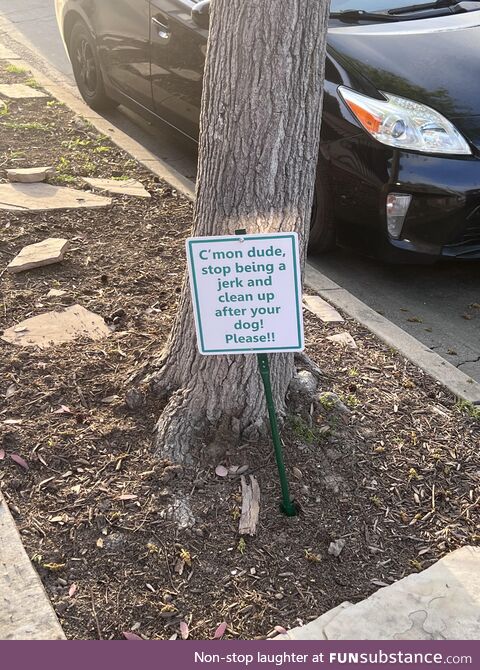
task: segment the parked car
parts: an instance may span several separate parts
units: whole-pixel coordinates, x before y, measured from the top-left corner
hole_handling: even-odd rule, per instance
[[[480,1],[439,0],[408,5],[409,0],[332,0],[329,26],[323,116],[317,181],[313,208],[310,247],[325,252],[337,242],[390,260],[427,261],[442,257],[480,259]],[[55,0],[58,20],[81,95],[93,109],[102,109],[111,104],[123,104],[151,119],[160,119],[195,141],[197,137],[204,62],[208,32],[209,0]]]

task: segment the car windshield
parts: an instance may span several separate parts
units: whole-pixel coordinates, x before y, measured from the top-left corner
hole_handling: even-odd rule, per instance
[[[413,5],[420,7],[424,5],[427,7],[432,5],[434,0],[353,0],[331,0],[331,13],[354,10],[359,10],[367,12],[382,12],[396,9],[400,10],[406,7],[410,7]]]

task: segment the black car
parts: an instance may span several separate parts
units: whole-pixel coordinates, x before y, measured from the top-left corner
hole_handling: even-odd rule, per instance
[[[338,242],[390,260],[432,260],[442,257],[480,259],[480,1],[441,0],[408,4],[409,0],[332,0],[329,26],[323,115],[317,184],[312,216],[311,247],[322,252]],[[197,139],[204,62],[208,32],[209,0],[56,0],[58,19],[80,92],[89,105],[97,110],[119,102],[152,119],[159,118],[192,139]]]

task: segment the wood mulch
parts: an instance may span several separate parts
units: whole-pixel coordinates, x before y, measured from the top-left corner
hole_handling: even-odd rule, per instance
[[[226,621],[226,637],[251,639],[272,635],[276,625],[287,628],[309,620],[344,601],[358,602],[383,585],[426,567],[456,547],[479,542],[480,426],[471,408],[460,406],[443,388],[351,320],[327,326],[306,312],[307,354],[322,368],[319,391],[313,404],[293,396],[282,434],[293,496],[301,508],[298,517],[286,518],[279,510],[279,485],[271,445],[267,442],[225,448],[222,464],[233,470],[225,478],[215,474],[215,464],[200,463],[186,470],[152,456],[152,434],[162,406],[146,392],[131,410],[124,401],[136,372],[153,366],[172,325],[184,268],[184,241],[191,224],[191,205],[65,108],[48,99],[11,103],[0,121],[0,181],[5,181],[5,168],[55,164],[58,183],[82,186],[77,176],[128,176],[140,179],[153,196],[149,202],[116,196],[110,209],[41,213],[1,212],[0,272],[23,246],[48,237],[68,237],[73,245],[62,264],[1,278],[0,327],[5,329],[32,315],[77,302],[104,317],[114,332],[101,342],[82,341],[41,351],[19,349],[0,341],[0,487],[17,521],[27,550],[40,575],[69,638],[120,638],[125,630],[152,640],[180,636],[180,622],[187,623],[190,638],[212,638],[218,625]],[[258,481],[262,495],[257,536],[240,538],[238,531],[241,500],[240,476],[233,466],[246,466]],[[195,521],[190,527],[179,531],[172,515],[187,500]],[[357,350],[329,342],[325,336],[345,330],[355,338]],[[0,66],[0,82],[28,80],[28,74],[12,73]],[[346,541],[339,557],[328,553],[331,541]],[[46,299],[50,287],[65,290],[65,296]],[[324,392],[335,392],[342,404],[334,403]]]

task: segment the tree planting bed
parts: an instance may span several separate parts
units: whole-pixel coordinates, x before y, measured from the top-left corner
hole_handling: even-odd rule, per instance
[[[174,319],[185,264],[184,241],[191,227],[191,205],[51,98],[12,102],[0,120],[0,181],[5,183],[5,168],[55,164],[58,173],[51,182],[84,188],[79,176],[138,178],[151,193],[150,201],[116,195],[108,209],[39,213],[1,212],[0,273],[23,246],[51,237],[67,237],[72,245],[62,264],[1,277],[0,328],[8,328],[28,317],[77,303],[103,317],[113,330],[111,336],[96,343],[84,340],[43,350],[20,348],[0,341],[0,486],[18,525],[27,550],[40,575],[68,638],[120,638],[125,630],[150,640],[180,636],[180,623],[185,621],[191,638],[212,638],[218,625],[226,621],[226,638],[258,638],[311,619],[346,600],[355,602],[415,570],[421,570],[456,547],[479,541],[479,426],[474,409],[457,404],[450,394],[350,319],[327,326],[306,312],[307,353],[322,370],[314,397],[293,392],[282,432],[292,492],[301,512],[288,519],[279,510],[279,482],[270,442],[223,445],[222,451],[208,449],[208,436],[199,440],[194,465],[182,468],[153,456],[154,426],[163,405],[141,381],[155,366]],[[255,538],[238,536],[241,502],[239,474],[216,475],[217,465],[246,467],[257,478],[261,492],[260,518]],[[179,530],[172,507],[182,499],[190,505],[189,529]],[[326,340],[326,336],[348,330],[359,348],[353,349]],[[0,68],[0,83],[25,82],[30,75]],[[339,557],[328,553],[331,541],[346,541]],[[127,407],[124,396],[134,387],[139,391]],[[45,297],[51,288],[66,291],[63,296]],[[333,401],[325,392],[335,392],[342,404]]]

